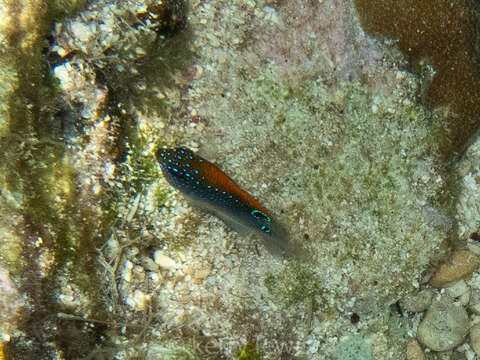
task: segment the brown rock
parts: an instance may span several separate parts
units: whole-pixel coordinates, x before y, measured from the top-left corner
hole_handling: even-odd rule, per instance
[[[406,356],[407,360],[424,360],[424,355],[421,347],[418,342],[414,339],[412,339],[407,343]]]
[[[472,348],[475,353],[475,354],[480,355],[480,324],[475,324],[470,330],[470,334],[471,344]]]
[[[444,295],[439,300],[435,300],[427,311],[426,315],[418,327],[417,332],[417,339],[425,346],[435,351],[447,351],[452,349],[461,344],[468,333],[469,329],[469,319],[467,313],[463,307],[455,303],[451,297]]]
[[[430,281],[430,284],[435,287],[446,287],[459,280],[467,278],[477,267],[479,263],[479,257],[470,251],[464,250],[459,250],[454,253],[450,261],[442,265],[438,271],[434,275]]]

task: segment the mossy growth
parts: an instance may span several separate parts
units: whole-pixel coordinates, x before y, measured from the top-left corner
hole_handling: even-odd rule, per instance
[[[166,204],[171,198],[172,192],[162,187],[158,187],[155,192],[155,196],[157,207],[164,207]]]
[[[71,16],[85,8],[91,0],[54,0],[50,2],[51,9],[49,12],[50,16],[57,21],[68,16]]]
[[[132,55],[127,54],[129,50],[122,54],[108,58],[106,64],[96,68],[96,76],[98,83],[103,84],[109,88],[111,98],[117,103],[127,104],[146,112],[156,112],[161,115],[167,117],[172,110],[180,107],[180,93],[178,89],[187,88],[186,69],[192,57],[192,53],[188,46],[191,35],[187,30],[172,38],[162,39],[155,41],[139,41],[146,54],[132,61],[128,60]],[[118,65],[123,59],[124,65],[129,71],[122,72],[119,78]],[[89,61],[88,56],[84,60]]]
[[[128,182],[125,182],[125,186],[132,189],[136,194],[144,191],[145,186],[151,183],[159,177],[159,169],[155,155],[142,152],[146,149],[142,144],[141,140],[130,137],[131,141],[125,139],[127,151],[124,161],[120,165],[120,178],[124,178]]]
[[[260,360],[264,359],[264,354],[262,350],[258,348],[255,344],[248,344],[244,346],[238,351],[238,360]]]
[[[191,47],[192,34],[186,23],[187,4],[182,0],[158,2],[155,11],[159,11],[158,15],[148,12],[135,15],[139,20],[133,27],[122,30],[122,37],[126,38],[110,46],[115,49],[112,55],[102,56],[100,62],[91,59],[91,54],[78,54],[86,61],[92,64],[95,68],[97,82],[106,86],[109,90],[109,101],[114,107],[119,103],[127,104],[146,113],[156,112],[162,116],[169,117],[172,111],[180,107],[180,93],[187,88],[191,76],[187,72],[187,67],[191,62],[194,54]],[[144,14],[147,18],[153,16],[159,24],[164,24],[158,28],[151,24],[150,20],[144,23]],[[122,15],[128,18],[132,15],[129,9],[121,9]],[[119,28],[112,31],[120,32]],[[169,35],[162,35],[163,31]]]
[[[320,299],[322,294],[321,281],[311,268],[309,265],[296,261],[290,261],[283,270],[283,271],[276,274],[270,274],[264,279],[264,283],[270,294],[277,300],[283,301],[288,305],[304,302],[311,302]]]
[[[62,321],[51,315],[63,311],[58,301],[59,288],[62,281],[69,281],[81,290],[83,298],[89,302],[89,309],[84,309],[95,317],[104,318],[95,268],[95,253],[104,225],[101,211],[94,214],[80,203],[79,190],[76,181],[76,173],[68,159],[62,129],[62,117],[58,110],[60,101],[57,83],[50,74],[50,69],[44,57],[44,50],[48,44],[46,38],[54,21],[71,13],[74,8],[59,10],[59,5],[40,1],[19,3],[15,10],[22,13],[17,20],[22,24],[35,24],[31,27],[14,26],[6,34],[6,44],[0,58],[1,73],[8,70],[13,73],[10,93],[3,109],[8,120],[0,135],[4,141],[5,151],[1,154],[2,189],[16,199],[16,206],[10,215],[22,216],[22,227],[12,236],[22,240],[21,252],[12,264],[11,253],[5,261],[13,278],[17,279],[32,308],[24,322],[20,324],[22,336],[13,338],[9,345],[15,350],[13,358],[35,358],[40,352],[46,357],[55,358],[54,353],[44,352],[47,335],[42,330],[49,328],[62,328],[62,336],[54,345],[67,357],[82,356],[100,341],[101,326],[94,330],[84,331],[80,337],[77,326],[74,322]],[[84,2],[77,2],[76,10],[80,9]],[[8,15],[18,14],[8,9]],[[8,250],[17,252],[18,246]],[[41,254],[46,254],[46,259],[41,258]]]
[[[15,234],[8,229],[0,228],[2,235],[2,240],[0,243],[0,264],[6,268],[10,273],[17,274],[21,269],[21,263],[18,262],[21,257],[22,251],[22,246],[21,239]]]
[[[56,254],[55,258],[58,266],[64,264],[76,246],[71,240],[77,238],[77,230],[74,218],[76,213],[75,202],[76,196],[75,173],[64,157],[64,144],[57,139],[62,139],[60,121],[51,111],[56,108],[57,90],[42,62],[41,45],[36,44],[29,52],[31,57],[26,60],[23,52],[9,54],[11,60],[15,61],[18,74],[18,87],[10,99],[9,108],[9,133],[7,138],[8,148],[4,155],[3,165],[6,169],[6,188],[13,193],[22,194],[22,212],[34,234],[43,238],[47,245],[54,247]]]
[[[141,12],[136,15],[143,23],[147,23],[149,28],[154,30],[161,36],[169,36],[177,33],[186,26],[186,21],[188,7],[186,0],[169,0],[165,1],[153,1],[147,4],[146,8]]]

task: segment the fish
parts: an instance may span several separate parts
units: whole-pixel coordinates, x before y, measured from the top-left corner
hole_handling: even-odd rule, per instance
[[[187,147],[179,147],[175,148],[163,148],[158,150],[156,155],[163,174],[169,184],[180,191],[190,202],[208,212],[212,213],[224,221],[228,225],[238,232],[255,233],[264,239],[268,248],[272,253],[289,256],[294,252],[285,229],[277,220],[270,211],[246,191],[241,188],[237,183],[214,164],[195,153]]]

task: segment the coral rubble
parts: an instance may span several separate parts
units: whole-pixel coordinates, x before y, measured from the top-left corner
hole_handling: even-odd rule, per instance
[[[8,314],[0,345],[11,358],[30,358],[40,351],[46,358],[185,359],[403,359],[405,351],[423,354],[419,343],[413,340],[425,309],[433,325],[440,320],[431,309],[437,294],[444,291],[464,308],[472,295],[471,312],[479,311],[477,261],[460,275],[452,269],[450,281],[435,283],[438,289],[425,290],[433,272],[430,264],[444,261],[453,242],[467,241],[478,229],[478,142],[471,146],[453,175],[444,173],[445,130],[459,111],[456,106],[431,109],[423,104],[425,83],[441,75],[433,62],[415,73],[407,71],[407,60],[390,41],[375,40],[363,32],[352,0],[294,1],[184,1],[180,0],[56,1],[46,8],[32,0],[17,8],[7,0],[0,2],[5,25],[0,30],[0,42],[7,44],[0,54],[0,136],[8,147],[1,164],[1,215],[0,280],[23,312],[17,317],[17,307]],[[164,180],[154,155],[159,147],[186,145],[213,161],[276,214],[288,231],[292,241],[309,256],[286,260],[271,254],[258,239],[234,232],[215,217],[193,208]],[[458,345],[467,333],[469,322],[463,312]],[[475,241],[469,241],[469,258],[477,259]],[[22,24],[31,24],[31,34]],[[43,22],[32,21],[38,14]]]

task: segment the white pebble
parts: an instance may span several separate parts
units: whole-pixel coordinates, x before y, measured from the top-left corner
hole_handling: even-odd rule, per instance
[[[71,27],[72,32],[74,37],[81,41],[81,42],[85,42],[89,40],[89,39],[92,34],[91,30],[89,26],[79,22],[75,22]]]
[[[446,289],[447,294],[454,298],[456,298],[460,296],[468,291],[468,288],[464,280],[460,280],[451,286],[447,288]]]
[[[151,300],[151,295],[147,295],[143,292],[142,291],[138,289],[134,291],[133,296],[127,298],[126,301],[127,304],[136,310],[145,310],[150,302]]]
[[[172,259],[159,250],[156,250],[154,254],[154,259],[155,263],[161,267],[161,268],[170,270],[176,268],[176,262]]]

